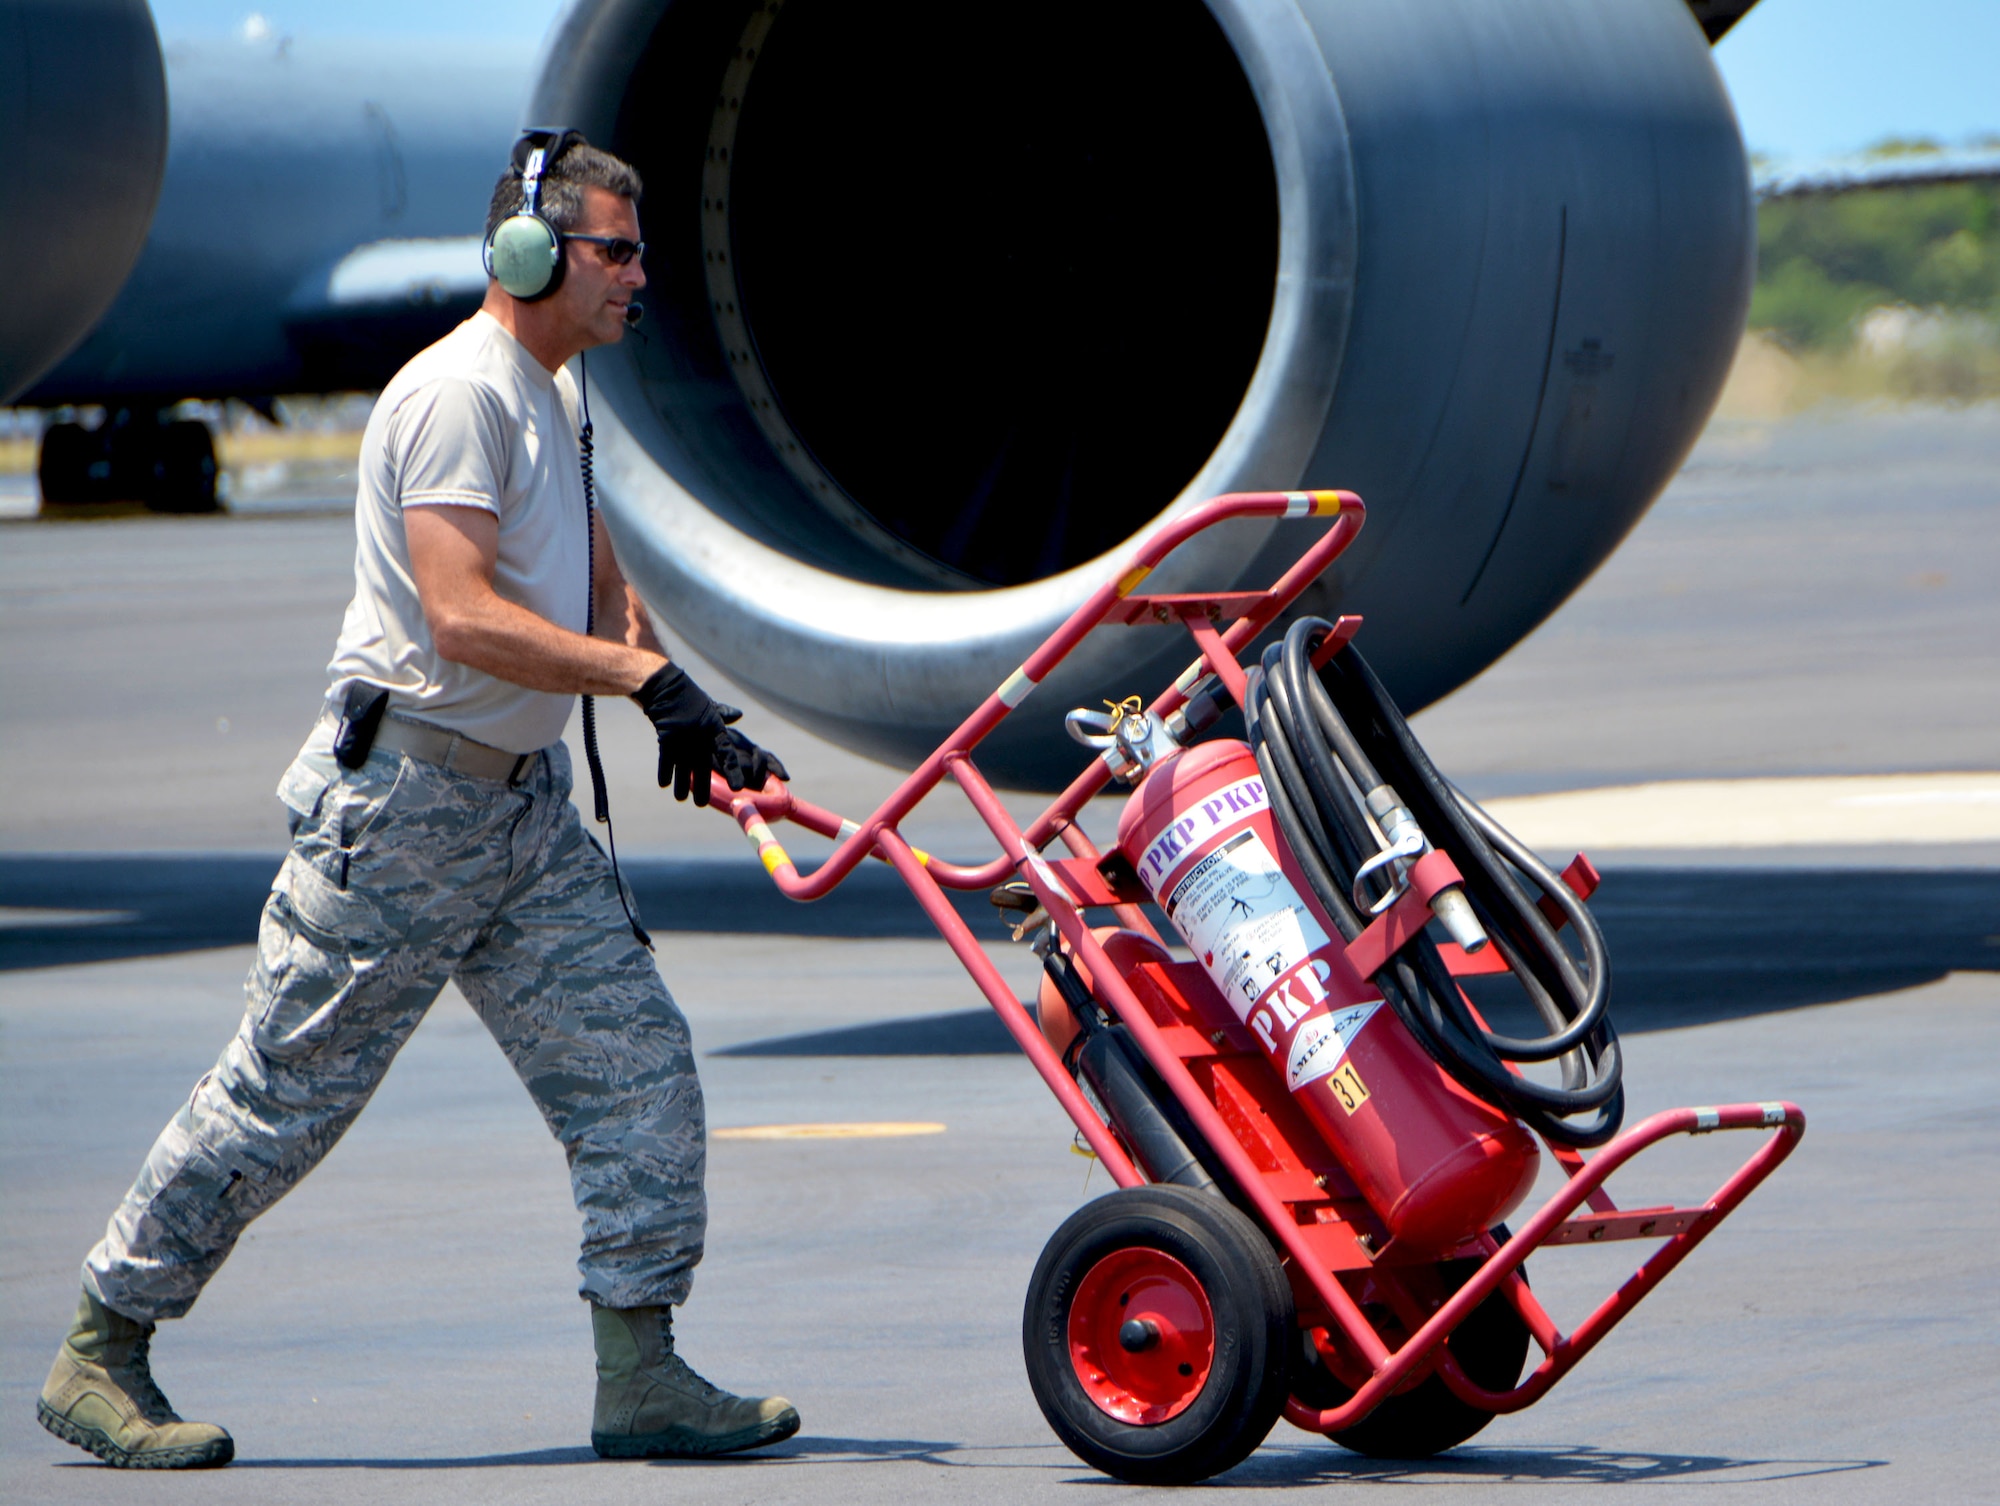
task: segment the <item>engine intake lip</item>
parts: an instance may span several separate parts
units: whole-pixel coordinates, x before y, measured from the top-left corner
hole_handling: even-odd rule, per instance
[[[776,525],[766,499],[791,479],[769,461],[722,463],[685,429],[687,411],[717,429],[721,403],[712,384],[698,392],[658,364],[661,342],[714,340],[666,309],[657,323],[592,358],[599,482],[622,564],[672,629],[773,709],[863,752],[901,762],[925,754],[1130,554],[1129,542],[1047,578],[992,589],[946,590],[899,567],[871,541],[823,516],[818,531],[796,511]],[[1277,196],[1278,252],[1268,329],[1245,393],[1218,444],[1155,522],[1224,491],[1297,485],[1324,430],[1347,337],[1355,273],[1355,183],[1343,110],[1313,33],[1295,6],[1260,0],[1209,0],[1208,9],[1236,57],[1263,121]],[[549,48],[530,114],[575,124],[593,139],[647,166],[631,103],[650,93],[639,72],[663,32],[699,9],[688,0],[610,0],[571,8]],[[1094,638],[1052,677],[1041,698],[1057,705],[1094,692],[1110,676],[1139,685],[1179,670],[1191,654],[1180,635],[1149,633]],[[1233,587],[1269,542],[1271,525],[1244,523],[1208,536],[1200,557],[1171,559],[1154,577],[1160,590]],[[1003,725],[985,747],[997,775],[1013,764],[1027,783],[1052,741],[1030,712]],[[740,10],[708,26],[709,39],[740,40]],[[740,450],[744,422],[730,417]],[[660,211],[648,197],[649,228]]]

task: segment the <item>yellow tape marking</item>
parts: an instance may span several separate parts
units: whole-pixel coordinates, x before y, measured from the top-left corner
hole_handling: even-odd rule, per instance
[[[1120,579],[1116,588],[1116,595],[1121,598],[1126,597],[1152,573],[1152,566],[1136,566]]]
[[[759,856],[768,873],[775,875],[779,867],[789,865],[791,861],[783,847],[777,842],[768,825],[760,816],[752,815],[744,827],[747,836],[757,848]]]
[[[1311,494],[1314,503],[1315,514],[1319,516],[1337,516],[1341,510],[1341,499],[1338,491],[1317,491]]]
[[[810,1139],[880,1138],[932,1135],[945,1132],[946,1125],[934,1122],[856,1122],[852,1123],[816,1123],[776,1124],[714,1129],[709,1132],[712,1139],[760,1141]]]

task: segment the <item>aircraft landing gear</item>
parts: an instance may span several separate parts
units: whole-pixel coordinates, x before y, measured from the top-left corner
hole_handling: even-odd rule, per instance
[[[38,470],[43,503],[61,507],[87,507],[136,502],[155,512],[182,514],[212,513],[221,510],[217,492],[218,467],[209,428],[201,420],[169,420],[160,410],[119,409],[93,430],[73,421],[51,424],[43,434]]]

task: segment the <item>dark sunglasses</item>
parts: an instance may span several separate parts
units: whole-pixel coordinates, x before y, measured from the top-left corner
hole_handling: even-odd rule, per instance
[[[614,265],[623,266],[629,263],[636,257],[643,257],[646,247],[645,242],[632,240],[622,237],[579,234],[566,234],[565,240],[593,243],[604,247],[607,260]]]

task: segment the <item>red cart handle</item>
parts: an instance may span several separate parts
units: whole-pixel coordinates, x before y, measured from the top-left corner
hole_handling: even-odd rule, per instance
[[[1198,505],[1150,535],[1126,571],[1099,588],[925,760],[866,821],[854,822],[800,800],[775,780],[758,792],[734,792],[717,776],[711,777],[711,802],[737,819],[781,892],[802,902],[823,897],[876,848],[880,834],[895,827],[945,776],[949,761],[967,756],[1096,627],[1122,605],[1152,600],[1133,596],[1143,581],[1182,543],[1217,524],[1238,518],[1334,519],[1336,524],[1265,592],[1234,595],[1232,605],[1243,609],[1225,632],[1219,633],[1204,620],[1189,622],[1204,652],[1148,710],[1162,718],[1180,707],[1206,671],[1221,673],[1233,695],[1242,696],[1242,675],[1235,659],[1352,541],[1366,521],[1366,507],[1356,493],[1339,490],[1225,494]],[[1094,761],[1026,832],[1030,846],[1043,846],[1111,776],[1102,760]],[[791,820],[840,842],[833,854],[809,875],[802,876],[769,827],[776,820]],[[965,868],[916,854],[933,878],[949,888],[987,888],[1011,876],[1013,862],[1004,855],[979,868]]]

